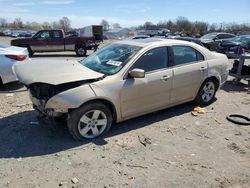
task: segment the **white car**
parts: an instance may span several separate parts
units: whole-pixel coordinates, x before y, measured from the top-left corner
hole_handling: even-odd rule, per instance
[[[17,47],[4,45],[5,44],[0,44],[0,85],[16,81],[16,77],[13,72],[12,69],[12,67],[15,63],[27,61],[29,59],[28,52],[26,48]]]

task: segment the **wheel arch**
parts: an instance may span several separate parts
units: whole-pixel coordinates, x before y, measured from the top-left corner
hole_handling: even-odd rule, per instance
[[[0,76],[0,86],[3,85],[3,80],[2,82],[1,74]]]
[[[98,102],[103,104],[109,108],[112,114],[113,120],[113,122],[116,122],[117,118],[117,111],[114,104],[109,100],[108,99],[100,98],[94,98],[96,99],[91,99],[87,101],[86,101],[83,103],[78,107],[76,108],[80,108],[85,105],[88,104],[95,102]],[[75,108],[73,109],[69,109],[68,112],[70,113],[71,111],[77,109]]]
[[[216,92],[218,90],[220,85],[220,81],[219,78],[218,78],[215,76],[211,76],[207,78],[206,78],[202,84],[206,81],[210,79],[214,81],[215,81],[216,87]]]

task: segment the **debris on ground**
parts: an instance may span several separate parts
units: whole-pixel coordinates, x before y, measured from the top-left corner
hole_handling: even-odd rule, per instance
[[[176,166],[178,164],[176,162],[170,161],[166,161],[167,164]]]
[[[71,179],[72,183],[76,184],[80,181],[75,177]]]
[[[8,94],[4,95],[7,97],[13,97],[15,95],[12,93]]]
[[[232,114],[228,116],[227,115],[226,119],[231,122],[235,124],[242,125],[250,125],[250,118],[249,118],[246,116],[238,114]]]
[[[28,104],[16,104],[13,106],[18,107],[23,107],[28,105],[32,105],[30,104],[26,103]]]
[[[167,132],[169,132],[173,135],[174,135],[172,130],[173,129],[169,128],[168,127]]]
[[[22,160],[22,158],[20,157],[16,159],[18,160],[16,161],[21,162]]]
[[[232,150],[237,153],[244,154],[246,154],[245,150],[244,150],[237,145],[237,144],[233,142],[231,143],[227,146],[230,150]]]
[[[205,108],[202,108],[198,106],[197,106],[192,110],[195,112],[204,114],[205,112]]]
[[[217,122],[220,126],[222,124],[218,119],[214,118],[215,122]]]
[[[198,116],[198,113],[194,111],[191,111],[191,114],[196,117]]]
[[[138,136],[139,141],[142,145],[146,147],[147,144],[151,144],[151,139],[147,137],[143,136],[139,137],[141,136]]]
[[[140,168],[147,169],[149,167],[138,165],[126,165],[127,167],[131,167]]]
[[[67,183],[68,182],[63,181],[59,183],[58,186],[60,187]]]

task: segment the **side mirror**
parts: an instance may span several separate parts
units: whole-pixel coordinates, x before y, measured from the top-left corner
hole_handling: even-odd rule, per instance
[[[213,39],[215,41],[219,39],[220,38],[216,37]]]
[[[134,69],[129,72],[129,75],[133,78],[144,78],[145,76],[145,71],[142,69],[138,69],[136,68]]]

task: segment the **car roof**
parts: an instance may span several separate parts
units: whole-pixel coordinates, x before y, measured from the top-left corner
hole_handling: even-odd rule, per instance
[[[200,41],[200,39],[199,38],[187,37],[175,37],[175,39],[179,39],[188,40],[196,41]]]
[[[240,35],[237,37],[248,37],[246,38],[250,37],[250,35]]]
[[[206,33],[209,34],[217,34],[215,35],[222,34],[228,34],[235,35],[231,33],[221,32],[212,32],[210,33]]]
[[[158,45],[163,44],[167,45],[176,44],[186,45],[190,45],[190,42],[181,40],[170,39],[154,38],[148,38],[144,39],[130,40],[126,40],[115,42],[119,44],[124,44],[138,46],[142,47]]]

